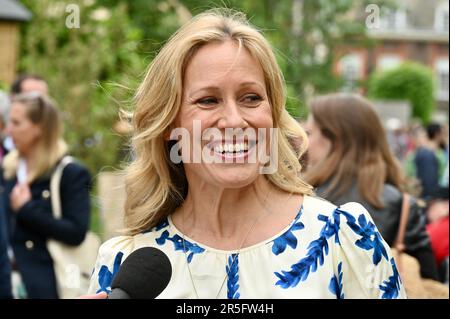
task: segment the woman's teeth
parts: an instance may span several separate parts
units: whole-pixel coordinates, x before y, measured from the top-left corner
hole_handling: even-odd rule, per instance
[[[214,151],[217,153],[235,153],[248,151],[248,143],[244,142],[246,143],[238,143],[234,144],[232,143],[228,143],[217,145],[214,147]]]

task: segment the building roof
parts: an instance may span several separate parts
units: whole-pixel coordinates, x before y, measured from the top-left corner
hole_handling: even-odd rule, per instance
[[[30,20],[32,15],[30,11],[29,11],[21,4],[17,1],[15,0],[0,0],[0,20],[17,21],[26,21]]]

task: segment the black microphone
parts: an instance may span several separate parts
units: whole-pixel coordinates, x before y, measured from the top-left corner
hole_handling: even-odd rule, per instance
[[[112,291],[108,296],[108,299],[154,299],[165,289],[171,279],[172,267],[169,259],[165,253],[158,249],[153,247],[145,247],[136,250],[127,257],[120,267],[111,285]]]

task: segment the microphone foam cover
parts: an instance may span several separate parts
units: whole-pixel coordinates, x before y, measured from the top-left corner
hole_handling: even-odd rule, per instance
[[[165,253],[158,249],[153,247],[146,247],[135,250],[127,257],[120,267],[111,285],[111,289],[120,288],[129,294],[132,299],[154,299],[165,289],[171,279],[172,267],[169,259]]]

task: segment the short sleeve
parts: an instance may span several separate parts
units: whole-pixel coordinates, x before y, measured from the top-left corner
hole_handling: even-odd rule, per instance
[[[349,299],[389,299],[406,298],[406,294],[389,247],[382,237],[367,210],[361,205],[357,203],[348,203],[337,208],[333,213],[334,228],[340,230],[331,245],[333,253],[334,272],[335,276],[330,284],[330,290],[339,292],[338,297]]]
[[[103,292],[111,293],[111,284],[120,267],[121,264],[125,259],[134,249],[134,241],[132,236],[119,236],[111,239],[102,244],[99,251],[93,272],[92,272],[88,294],[93,294]]]

